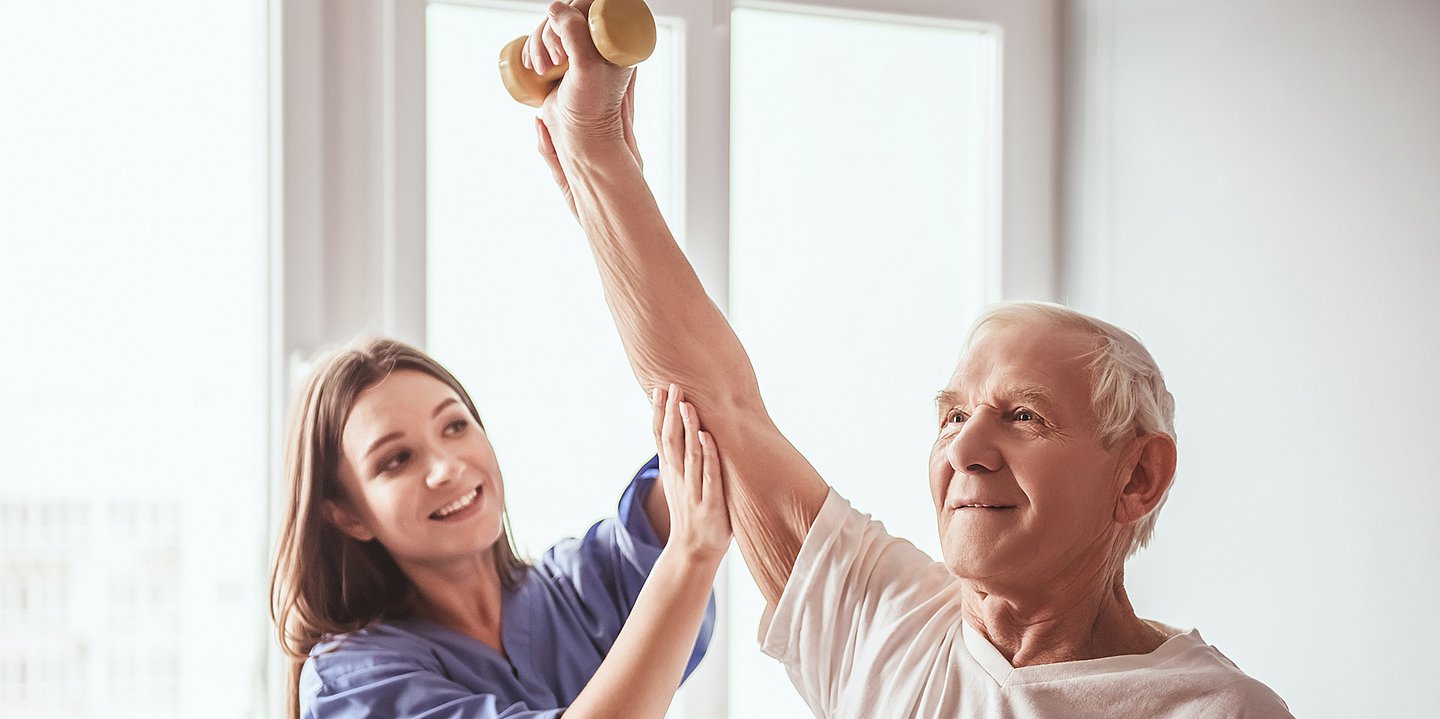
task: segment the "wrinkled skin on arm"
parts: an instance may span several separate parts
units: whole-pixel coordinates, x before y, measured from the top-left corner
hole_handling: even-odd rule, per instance
[[[588,238],[601,278],[606,298],[637,379],[647,393],[674,381],[699,411],[706,429],[726,450],[721,458],[732,525],[743,556],[763,594],[772,606],[779,599],[805,537],[829,490],[813,467],[780,432],[766,411],[749,357],[724,316],[706,294],[691,265],[676,244],[643,177],[633,130],[633,70],[609,65],[597,53],[585,27],[590,0],[578,0],[572,7],[556,2],[526,48],[527,62],[539,72],[568,59],[571,69],[545,103],[538,126],[540,151]]]

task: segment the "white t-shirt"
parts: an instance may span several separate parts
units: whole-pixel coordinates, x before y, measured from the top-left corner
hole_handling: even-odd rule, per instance
[[[804,542],[793,571],[773,614],[761,622],[762,651],[784,663],[794,685],[818,717],[863,718],[913,717],[923,719],[962,717],[1208,717],[1291,718],[1285,703],[1265,685],[1247,676],[1197,633],[1150,622],[1171,637],[1152,653],[1014,668],[990,642],[963,622],[957,580],[946,568],[907,542],[888,535],[881,524],[858,512],[832,490]]]

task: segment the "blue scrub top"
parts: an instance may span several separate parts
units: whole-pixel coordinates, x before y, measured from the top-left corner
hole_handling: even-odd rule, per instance
[[[528,571],[520,586],[503,598],[501,637],[509,659],[481,641],[419,617],[390,620],[318,643],[302,668],[299,691],[302,716],[316,719],[338,717],[411,717],[469,719],[558,717],[586,685],[613,644],[662,548],[644,511],[643,502],[658,476],[658,459],[652,458],[635,476],[620,498],[618,516],[597,522],[581,539],[566,539],[555,545]],[[713,592],[685,673],[687,677],[705,654],[716,618]]]

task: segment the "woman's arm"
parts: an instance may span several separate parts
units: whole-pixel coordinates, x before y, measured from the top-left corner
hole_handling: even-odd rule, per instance
[[[660,460],[660,479],[670,507],[670,536],[619,635],[597,671],[567,710],[565,715],[587,719],[603,717],[663,717],[680,684],[705,612],[715,575],[730,542],[731,533],[718,450],[713,439],[699,430],[699,419],[693,407],[682,401],[681,391],[665,392],[658,389],[652,395],[657,418],[656,437]]]
[[[344,719],[382,715],[397,717],[461,716],[476,719],[553,719],[561,714],[582,719],[663,718],[681,681],[709,641],[708,617],[713,581],[731,540],[718,447],[707,435],[702,445],[699,418],[677,392],[654,395],[658,477],[649,465],[638,474],[630,490],[667,494],[669,540],[661,550],[653,545],[644,520],[636,516],[639,494],[621,500],[620,517],[595,524],[582,540],[566,540],[550,550],[531,569],[546,588],[527,594],[540,621],[551,615],[559,632],[572,632],[557,649],[575,651],[578,662],[595,670],[578,688],[570,671],[557,667],[548,673],[573,695],[567,708],[519,687],[503,668],[507,660],[474,654],[475,641],[438,647],[436,640],[382,623],[351,636],[329,641],[306,662],[300,683],[301,715],[310,719]],[[591,652],[608,646],[599,657]]]
[[[549,18],[531,38],[529,62],[541,72],[553,64],[551,54],[570,63],[569,72],[543,107],[543,123],[539,126],[541,150],[587,235],[618,330],[640,385],[648,389],[660,386],[661,378],[672,378],[706,417],[706,429],[730,450],[722,460],[729,489],[730,514],[742,552],[764,596],[773,604],[778,601],[808,530],[829,489],[810,464],[782,435],[765,410],[751,362],[726,319],[710,300],[670,232],[643,177],[631,130],[633,96],[627,91],[633,71],[612,66],[599,57],[588,33],[585,16],[591,0],[577,0],[573,6],[552,3]]]

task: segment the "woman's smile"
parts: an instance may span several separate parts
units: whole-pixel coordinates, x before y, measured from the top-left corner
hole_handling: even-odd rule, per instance
[[[482,504],[480,500],[484,495],[484,486],[480,484],[464,495],[428,515],[430,519],[440,521],[456,521],[474,515],[480,508]]]

